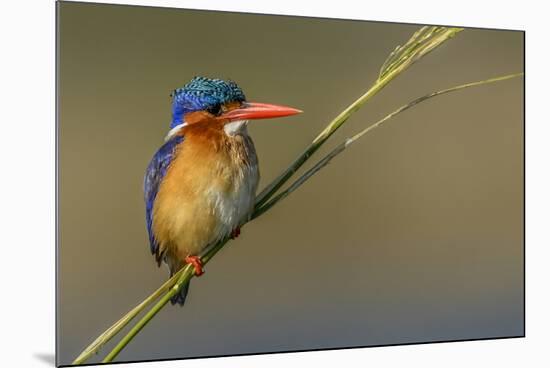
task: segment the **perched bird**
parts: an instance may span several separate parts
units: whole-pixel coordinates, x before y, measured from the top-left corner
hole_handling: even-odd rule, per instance
[[[151,251],[155,256],[158,265],[165,261],[172,276],[187,263],[193,264],[197,276],[203,273],[200,259],[197,255],[207,246],[227,236],[237,237],[240,231],[239,225],[251,215],[259,178],[258,162],[253,142],[247,132],[248,120],[289,116],[302,112],[290,107],[261,103],[247,102],[244,93],[235,82],[195,76],[187,85],[172,92],[172,121],[164,143],[154,155],[147,168],[144,180],[144,196],[146,208],[146,219]],[[188,284],[171,300],[172,304],[184,304],[188,291]]]

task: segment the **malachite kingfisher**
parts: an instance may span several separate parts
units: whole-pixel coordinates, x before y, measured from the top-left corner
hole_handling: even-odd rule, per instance
[[[248,120],[282,117],[298,114],[300,110],[284,106],[262,103],[248,102],[242,90],[235,82],[195,76],[187,85],[172,91],[172,118],[169,131],[165,138],[165,142],[154,155],[147,168],[144,180],[144,195],[146,211],[146,221],[151,251],[159,266],[163,262],[167,264],[171,276],[188,263],[193,265],[197,276],[204,272],[198,254],[206,247],[227,236],[237,237],[240,232],[240,224],[249,219],[253,209],[259,178],[258,160],[253,142],[247,131]],[[171,300],[172,304],[184,304],[188,291],[188,284]]]

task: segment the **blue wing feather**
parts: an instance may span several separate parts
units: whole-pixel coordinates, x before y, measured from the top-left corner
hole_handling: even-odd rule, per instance
[[[150,249],[152,254],[157,254],[157,261],[160,261],[158,251],[159,253],[159,246],[152,230],[154,202],[161,182],[165,175],[169,166],[173,159],[176,146],[182,142],[184,138],[183,136],[175,136],[164,144],[155,154],[149,164],[146,171],[144,181],[144,197],[146,208],[146,221],[150,244]]]

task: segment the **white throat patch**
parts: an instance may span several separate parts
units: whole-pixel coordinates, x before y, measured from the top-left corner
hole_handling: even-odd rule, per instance
[[[234,121],[224,125],[224,129],[225,133],[229,136],[233,136],[239,134],[247,134],[247,125],[248,121],[246,120],[237,120],[239,121]]]

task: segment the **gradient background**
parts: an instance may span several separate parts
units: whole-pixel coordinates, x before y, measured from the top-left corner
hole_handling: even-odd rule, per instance
[[[223,250],[207,267],[207,275],[193,281],[185,308],[167,306],[118,357],[118,361],[250,353],[523,335],[523,80],[517,79],[444,96],[413,108],[363,139],[273,210],[244,228],[241,237]],[[263,186],[275,177],[332,118],[371,84],[388,53],[398,44],[405,42],[419,26],[398,24],[73,3],[59,3],[59,210],[58,361],[68,365],[88,343],[167,279],[166,268],[158,269],[149,252],[142,199],[142,181],[145,167],[165,135],[170,117],[170,91],[185,84],[194,74],[237,80],[250,100],[286,104],[306,111],[298,117],[251,123],[250,128],[260,159]],[[428,92],[471,81],[523,70],[523,32],[467,29],[398,78],[350,120],[332,139],[333,145],[406,102]]]

